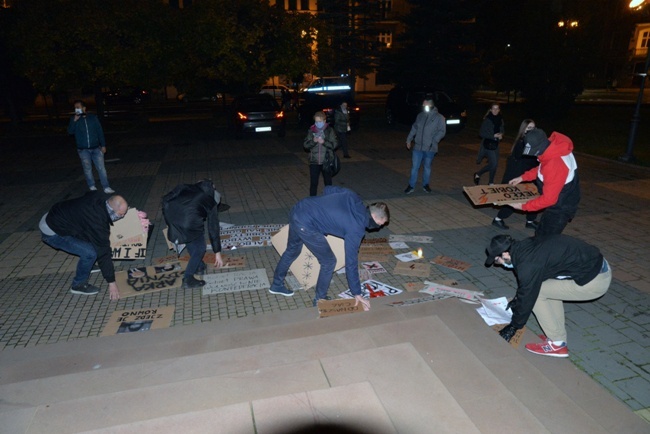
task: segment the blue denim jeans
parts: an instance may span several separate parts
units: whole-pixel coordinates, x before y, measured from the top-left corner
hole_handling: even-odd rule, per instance
[[[412,166],[409,184],[410,187],[414,188],[416,184],[419,171],[421,164],[424,163],[423,174],[423,185],[429,185],[431,172],[431,167],[433,159],[436,154],[432,151],[420,151],[414,149],[412,152]]]
[[[93,264],[96,262],[97,254],[93,245],[88,242],[69,236],[63,236],[57,235],[49,236],[42,233],[42,239],[44,243],[58,250],[64,251],[68,253],[79,257],[79,261],[77,265],[76,273],[72,283],[73,287],[84,284],[88,281]]]
[[[200,237],[190,242],[186,243],[186,247],[188,252],[190,256],[185,272],[185,279],[189,278],[196,274],[203,260],[203,258],[206,252],[206,243],[204,237]]]
[[[320,270],[317,281],[315,299],[323,299],[327,294],[336,263],[336,258],[327,241],[325,235],[306,226],[292,213],[290,220],[287,247],[280,260],[275,270],[272,287],[277,288],[283,287],[285,278],[290,266],[300,254],[303,244],[309,249],[319,262],[320,266]]]
[[[100,147],[96,148],[90,149],[77,149],[79,156],[81,160],[85,178],[89,188],[95,187],[95,181],[92,169],[92,165],[94,164],[99,176],[102,187],[105,189],[110,187],[104,163],[104,155],[102,152]]]

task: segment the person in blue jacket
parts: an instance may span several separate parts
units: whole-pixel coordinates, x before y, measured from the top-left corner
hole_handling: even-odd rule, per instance
[[[358,250],[367,230],[377,230],[388,223],[390,218],[388,206],[382,202],[372,203],[366,207],[356,193],[348,189],[327,185],[322,196],[305,198],[297,203],[290,212],[288,244],[275,270],[273,282],[269,291],[273,294],[292,296],[294,292],[284,286],[284,280],[291,265],[300,254],[303,244],[309,249],[318,260],[320,267],[313,303],[315,307],[319,299],[328,299],[327,294],[336,263],[336,258],[324,236],[331,235],[344,239],[346,274],[349,287],[357,302],[361,302],[365,311],[370,308],[369,301],[364,299],[362,295],[358,266]]]
[[[106,152],[106,143],[102,127],[96,115],[90,114],[86,112],[86,106],[83,101],[78,100],[74,102],[75,114],[71,116],[68,128],[68,134],[75,137],[78,154],[81,160],[84,173],[88,187],[92,191],[97,190],[92,169],[92,165],[94,164],[99,176],[102,187],[105,193],[111,194],[116,192],[110,187],[104,163],[104,155]]]

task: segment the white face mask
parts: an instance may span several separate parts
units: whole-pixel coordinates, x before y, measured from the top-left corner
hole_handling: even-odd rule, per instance
[[[214,192],[213,196],[216,203],[219,204],[221,199],[221,195],[218,191],[214,190]]]
[[[83,114],[83,109],[81,108],[75,108],[75,113],[76,115],[80,115]]]
[[[425,112],[429,112],[430,110],[430,106],[426,105],[428,106],[424,106],[424,110]]]

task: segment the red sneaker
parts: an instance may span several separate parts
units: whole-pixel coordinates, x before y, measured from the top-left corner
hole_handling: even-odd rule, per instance
[[[552,341],[547,341],[542,343],[530,343],[525,345],[526,350],[535,354],[553,357],[565,358],[569,357],[568,350],[566,342],[559,346],[553,344]]]

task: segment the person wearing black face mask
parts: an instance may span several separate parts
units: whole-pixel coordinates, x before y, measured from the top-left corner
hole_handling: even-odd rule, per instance
[[[43,242],[56,249],[61,250],[79,257],[76,273],[71,286],[71,294],[92,295],[99,293],[99,288],[88,283],[88,281],[93,264],[97,262],[104,278],[108,282],[110,300],[119,300],[119,291],[115,278],[110,241],[110,230],[112,223],[124,217],[128,210],[128,204],[122,196],[116,195],[108,196],[102,192],[92,191],[81,197],[55,204],[42,218],[39,224]]]
[[[304,199],[298,202],[290,211],[289,230],[287,247],[276,267],[270,293],[289,297],[294,293],[284,285],[284,280],[291,264],[298,258],[304,244],[318,260],[320,268],[313,305],[317,305],[319,299],[328,299],[327,293],[336,263],[336,258],[324,236],[331,235],[344,239],[346,274],[349,287],[358,303],[367,311],[370,307],[369,301],[362,297],[358,266],[358,250],[367,230],[378,230],[389,222],[389,208],[384,202],[373,203],[366,207],[359,196],[351,190],[339,187],[326,186],[323,195]]]

